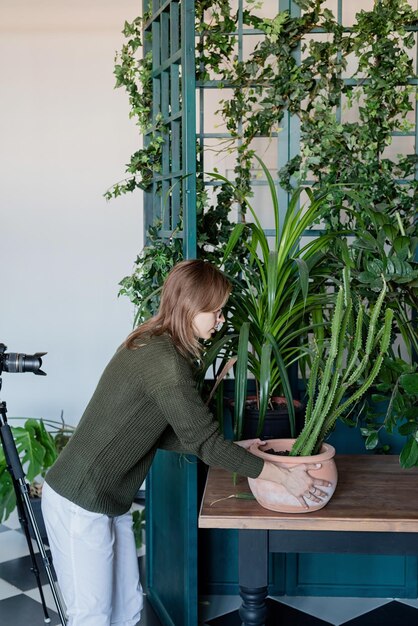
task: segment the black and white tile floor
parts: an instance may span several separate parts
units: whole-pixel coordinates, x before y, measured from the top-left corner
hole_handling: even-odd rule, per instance
[[[418,626],[418,600],[407,600],[356,598],[287,597],[268,600],[271,617],[265,626],[278,626],[278,624],[299,626]],[[0,626],[35,626],[44,624],[44,618],[35,576],[31,570],[31,563],[25,537],[20,529],[17,517],[13,514],[0,528]],[[199,598],[200,624],[210,626],[241,626],[237,610],[240,603],[239,598],[227,596],[211,596]],[[59,626],[59,619],[43,565],[39,564],[41,581],[52,626]],[[161,626],[151,607],[146,603],[140,626]],[[33,548],[37,551],[36,543]]]
[[[418,626],[418,603],[414,600],[403,600],[360,598],[290,597],[282,597],[275,599],[269,598],[267,602],[269,614],[265,626],[397,626]],[[208,617],[201,623],[205,626],[241,626],[241,621],[238,614],[239,599],[220,596],[216,600],[213,596],[206,600],[207,605],[201,612],[201,616],[206,612],[218,617]]]

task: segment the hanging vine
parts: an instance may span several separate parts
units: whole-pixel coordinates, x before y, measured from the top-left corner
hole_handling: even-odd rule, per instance
[[[296,0],[303,13],[297,18],[284,11],[272,18],[257,17],[254,10],[233,14],[221,2],[196,4],[200,36],[198,48],[200,80],[217,80],[234,91],[232,97],[220,100],[218,113],[231,136],[229,150],[235,150],[236,160],[235,173],[237,186],[245,196],[251,188],[251,173],[256,137],[270,138],[279,131],[285,114],[299,117],[300,131],[300,150],[278,173],[282,186],[289,191],[298,184],[309,180],[318,187],[331,189],[332,203],[324,225],[329,230],[339,230],[341,207],[346,209],[347,227],[358,235],[349,247],[345,240],[337,240],[329,253],[337,269],[344,263],[351,267],[354,284],[361,295],[374,302],[384,279],[388,284],[398,328],[410,350],[418,351],[418,336],[409,312],[418,308],[418,284],[416,207],[417,201],[417,153],[404,151],[394,159],[386,154],[394,133],[404,133],[412,130],[417,86],[410,81],[415,75],[410,51],[413,47],[418,15],[405,0],[381,0],[369,11],[360,10],[351,29],[343,28],[322,0]],[[241,60],[236,53],[231,35],[228,41],[225,32],[237,32],[240,18],[243,25],[260,32],[260,39],[252,52]]]
[[[218,112],[231,138],[219,145],[219,152],[235,153],[235,197],[221,187],[209,198],[204,185],[202,167],[198,160],[198,254],[215,261],[232,228],[230,207],[251,192],[252,161],[258,137],[272,138],[279,130],[287,113],[299,117],[301,142],[299,154],[290,159],[278,174],[282,185],[287,190],[308,179],[317,186],[348,185],[352,190],[348,204],[346,189],[342,195],[334,188],[333,199],[336,211],[330,210],[325,226],[330,230],[341,227],[337,216],[342,204],[347,210],[347,226],[359,234],[351,247],[342,239],[330,253],[336,266],[349,262],[358,290],[373,301],[381,286],[382,274],[392,295],[398,325],[411,345],[418,345],[417,333],[405,317],[408,306],[418,306],[418,269],[414,257],[418,244],[414,215],[417,195],[416,154],[404,152],[396,160],[386,154],[394,133],[411,129],[417,87],[410,83],[415,74],[409,51],[413,46],[418,17],[406,0],[381,0],[369,11],[359,11],[351,29],[343,28],[322,0],[296,0],[302,15],[293,17],[286,10],[271,18],[263,17],[262,2],[248,1],[241,11],[232,7],[228,0],[195,0],[197,81],[218,81],[218,86],[232,90],[232,98],[221,95]],[[141,133],[147,135],[146,146],[133,154],[127,166],[128,178],[112,187],[105,196],[109,198],[138,189],[147,189],[154,173],[161,169],[161,119],[151,120],[152,92],[150,55],[140,58],[142,19],[138,18],[130,24],[126,23],[123,32],[128,41],[117,56],[115,68],[116,86],[125,88],[128,93],[132,117],[136,118]],[[149,244],[137,259],[134,276],[141,276],[142,297],[146,297],[164,276],[156,272],[148,283],[144,269],[153,256],[176,260],[182,255],[174,241],[157,242],[158,223],[153,235],[150,231]],[[237,32],[240,27],[256,30],[259,36],[253,51],[240,58],[237,49]],[[137,285],[126,276],[122,291],[137,303]],[[344,121],[352,110],[354,121]],[[337,115],[341,105],[344,115]]]

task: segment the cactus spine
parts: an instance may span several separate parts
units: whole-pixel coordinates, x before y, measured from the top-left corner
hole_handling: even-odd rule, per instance
[[[304,428],[294,444],[290,454],[294,456],[307,456],[318,453],[325,438],[335,424],[338,417],[364,395],[373,383],[379,371],[390,342],[393,313],[391,309],[386,309],[383,328],[376,330],[387,290],[385,282],[369,319],[366,341],[363,350],[363,329],[366,317],[364,306],[360,303],[354,324],[352,302],[349,287],[349,275],[344,273],[344,285],[339,290],[332,322],[330,345],[322,375],[319,374],[325,348],[318,349],[312,365],[311,374],[308,386],[308,398]],[[363,378],[365,378],[353,394],[347,397],[348,388]],[[370,370],[370,361],[372,353],[379,343],[379,351],[377,356],[373,355],[373,365]],[[355,328],[354,338],[348,336],[348,331]],[[343,356],[346,356],[346,367],[343,366]]]

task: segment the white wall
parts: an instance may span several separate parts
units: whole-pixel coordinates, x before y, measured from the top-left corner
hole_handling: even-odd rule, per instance
[[[125,19],[132,20],[139,10],[139,2],[126,0],[0,0],[0,340],[13,352],[48,351],[43,365],[48,374],[44,379],[29,373],[17,374],[4,373],[1,399],[7,401],[9,416],[41,416],[58,419],[62,408],[67,422],[77,423],[107,361],[132,327],[133,309],[127,298],[117,298],[119,280],[131,271],[135,257],[142,244],[142,199],[140,193],[106,203],[102,195],[110,185],[122,178],[130,155],[140,144],[138,129],[129,118],[128,98],[123,90],[114,90],[114,54],[125,41],[121,32]]]

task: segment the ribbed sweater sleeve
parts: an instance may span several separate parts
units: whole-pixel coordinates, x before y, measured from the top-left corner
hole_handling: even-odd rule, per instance
[[[190,451],[185,449],[186,444],[182,444],[179,438],[171,427],[168,427],[163,434],[158,443],[158,448],[165,450],[172,451],[183,454],[190,452]],[[254,477],[241,471],[235,470],[245,476]],[[235,444],[233,444],[237,448],[239,447]],[[263,465],[262,463],[261,467],[262,469]]]
[[[258,477],[263,468],[264,462],[259,458],[233,443],[225,440],[219,432],[218,425],[210,412],[202,401],[196,389],[188,383],[162,389],[156,400],[157,405],[171,426],[178,441],[178,445],[173,437],[166,441],[165,447],[193,453],[210,466],[217,466],[244,476],[254,478]]]
[[[203,402],[192,379],[177,380],[176,384],[160,388],[154,395],[154,400],[173,430],[173,435],[165,439],[165,447],[189,452],[195,454],[207,464],[213,466],[218,466],[241,475],[253,478],[258,477],[263,468],[264,462],[259,458],[233,443],[225,440],[219,432],[218,424],[209,410]]]

